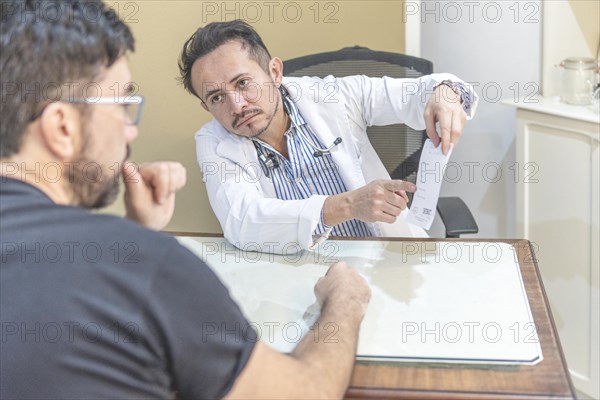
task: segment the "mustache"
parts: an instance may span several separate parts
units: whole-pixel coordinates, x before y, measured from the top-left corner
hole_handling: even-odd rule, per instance
[[[252,110],[247,110],[241,113],[236,115],[232,124],[233,128],[237,128],[240,120],[244,120],[248,115],[261,113],[263,112],[259,109],[250,109]]]

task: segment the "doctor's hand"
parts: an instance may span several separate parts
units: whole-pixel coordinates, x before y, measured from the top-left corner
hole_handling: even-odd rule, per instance
[[[467,116],[461,104],[461,98],[453,89],[446,85],[440,84],[434,91],[427,102],[424,114],[427,135],[436,147],[439,145],[441,136],[442,150],[443,154],[447,154],[451,143],[456,144],[459,140],[466,123]],[[436,130],[436,122],[439,122],[439,136]]]
[[[416,186],[412,183],[400,180],[375,180],[360,188],[352,191],[328,197],[325,201],[323,207],[323,220],[326,225],[333,226],[345,221],[352,219],[357,219],[367,223],[378,222],[394,223],[397,217],[407,206],[409,200],[406,191],[413,192],[416,190]]]
[[[179,162],[155,162],[143,164],[139,168],[132,162],[126,162],[123,167],[122,173],[125,184],[125,201],[127,217],[151,229],[162,230],[170,221],[174,212],[175,204],[175,193],[186,184],[186,170]]]

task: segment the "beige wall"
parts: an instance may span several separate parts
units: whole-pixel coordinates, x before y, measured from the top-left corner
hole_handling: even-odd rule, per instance
[[[188,170],[188,184],[178,195],[175,215],[167,229],[172,231],[221,232],[220,226],[211,210],[195,156],[194,132],[203,124],[210,120],[210,115],[200,108],[199,101],[186,93],[176,81],[178,75],[177,60],[183,42],[199,27],[213,21],[244,18],[252,22],[273,55],[285,59],[313,53],[338,49],[356,44],[380,50],[403,52],[405,42],[401,1],[289,1],[285,2],[271,1],[214,2],[200,1],[128,1],[110,2],[132,29],[137,41],[137,51],[130,58],[134,81],[139,84],[141,93],[146,96],[147,103],[140,127],[140,135],[132,147],[132,159],[136,162],[165,159],[179,160]],[[118,201],[109,211],[122,214],[122,202]]]

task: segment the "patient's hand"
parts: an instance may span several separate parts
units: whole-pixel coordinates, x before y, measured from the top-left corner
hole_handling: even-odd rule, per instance
[[[357,273],[358,272],[344,262],[338,262],[330,267],[325,276],[320,278],[314,288],[315,294],[318,302],[323,308],[328,305],[344,310],[347,317],[351,309],[356,309],[356,315],[360,320],[363,317],[371,297],[371,290],[365,279]]]
[[[162,230],[170,221],[174,212],[175,202],[175,193],[186,184],[186,171],[182,164],[176,162],[166,161],[164,162],[154,162],[141,165],[139,169],[133,162],[124,163],[122,174],[125,182],[125,201],[127,217],[151,229]]]

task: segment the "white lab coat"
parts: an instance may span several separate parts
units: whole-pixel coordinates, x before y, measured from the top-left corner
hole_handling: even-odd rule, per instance
[[[445,80],[462,82],[451,74],[434,74],[415,79],[369,78],[364,76],[313,78],[284,78],[283,82],[302,115],[325,147],[330,146],[338,136],[343,141],[332,149],[331,155],[348,190],[357,189],[376,179],[391,179],[369,141],[366,132],[367,126],[403,123],[417,130],[425,129],[423,114],[426,103],[435,86]],[[196,133],[197,158],[202,170],[210,202],[223,230],[225,238],[241,249],[281,253],[295,252],[301,249],[310,249],[323,238],[313,238],[313,232],[320,221],[322,206],[327,196],[315,195],[303,200],[277,200],[272,182],[264,173],[258,161],[256,150],[251,140],[231,134],[213,119]],[[406,222],[406,209],[394,224],[378,223],[368,225],[378,236],[413,237],[426,237],[425,231]]]

